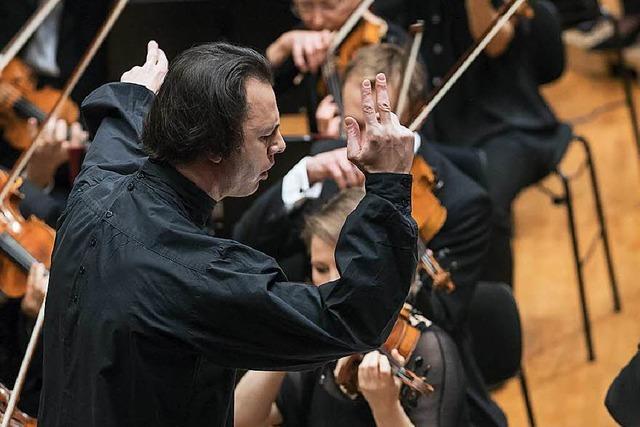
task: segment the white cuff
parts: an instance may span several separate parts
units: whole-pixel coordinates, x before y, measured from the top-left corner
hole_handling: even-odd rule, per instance
[[[307,170],[307,156],[298,162],[283,178],[282,183],[282,199],[287,212],[291,211],[308,199],[316,199],[320,196],[322,189],[322,182],[318,182],[312,186],[309,185]]]
[[[414,132],[414,153],[415,155],[418,151],[421,145],[421,136],[418,132]]]

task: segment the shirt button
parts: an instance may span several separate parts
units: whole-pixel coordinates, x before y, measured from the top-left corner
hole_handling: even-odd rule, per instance
[[[86,270],[84,266],[80,266],[79,271],[80,275],[84,275],[84,274]]]
[[[434,87],[439,87],[442,82],[442,78],[437,76],[436,76],[432,78],[432,83]]]
[[[435,14],[431,16],[431,23],[434,25],[438,25],[441,21],[441,17],[439,14]]]
[[[114,215],[113,214],[109,209],[105,214],[106,218],[110,218]]]
[[[95,247],[97,242],[96,238],[91,238],[90,241],[90,247]]]
[[[434,54],[439,55],[443,52],[443,46],[439,43],[435,43],[433,46],[433,50]]]
[[[79,298],[77,294],[74,294],[72,300],[73,298],[73,302],[76,303],[78,302]]]

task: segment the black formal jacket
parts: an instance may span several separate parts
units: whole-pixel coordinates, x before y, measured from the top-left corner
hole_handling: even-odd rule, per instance
[[[39,417],[40,426],[122,426],[233,425],[233,395],[235,368],[292,370],[315,366],[345,355],[378,347],[386,338],[405,298],[417,263],[416,246],[417,228],[410,216],[410,176],[402,174],[372,174],[367,177],[367,195],[349,218],[338,244],[337,261],[343,278],[322,288],[289,281],[272,258],[237,242],[213,237],[205,233],[205,223],[215,203],[201,190],[169,165],[148,161],[138,143],[142,122],[155,96],[139,85],[116,83],[98,89],[83,102],[83,112],[94,139],[59,224],[53,256],[44,331],[44,380]]]

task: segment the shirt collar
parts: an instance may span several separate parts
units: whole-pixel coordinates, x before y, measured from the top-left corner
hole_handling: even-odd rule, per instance
[[[215,201],[205,192],[169,164],[147,159],[138,172],[137,178],[142,179],[147,179],[154,183],[154,187],[164,192],[174,196],[176,202],[184,208],[191,219],[199,226],[204,226],[207,222],[215,205]]]

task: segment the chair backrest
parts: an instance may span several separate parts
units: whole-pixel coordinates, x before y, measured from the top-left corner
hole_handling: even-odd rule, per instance
[[[522,345],[521,326],[518,308],[510,287],[502,283],[490,283],[479,283],[469,308],[469,324],[474,355],[479,368],[487,385],[494,385],[513,377],[519,373],[522,355]]]

